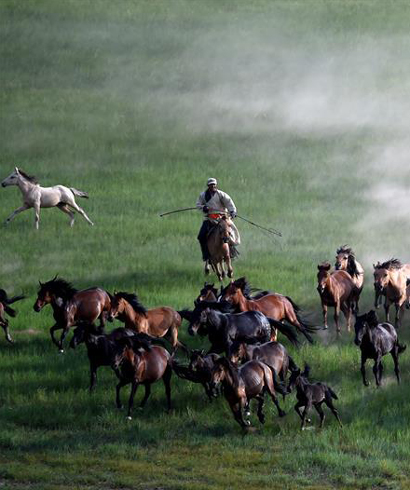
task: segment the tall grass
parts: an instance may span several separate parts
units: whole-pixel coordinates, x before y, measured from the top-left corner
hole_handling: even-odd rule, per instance
[[[324,429],[300,432],[293,397],[285,400],[286,417],[280,420],[268,402],[266,425],[255,434],[243,436],[223,398],[208,405],[201,387],[173,378],[174,411],[167,416],[162,384],[155,385],[148,406],[129,423],[114,407],[115,374],[101,368],[96,394],[88,396],[88,361],[84,347],[58,355],[48,336],[54,318],[48,308],[37,314],[32,309],[38,285],[58,274],[80,288],[98,285],[109,290],[137,291],[144,306],[190,307],[204,281],[196,236],[202,217],[195,211],[160,218],[158,213],[194,204],[208,177],[215,176],[236,202],[239,214],[283,233],[277,241],[238,219],[242,236],[241,257],[234,263],[236,277],[246,275],[252,285],[290,295],[316,323],[322,322],[316,286],[317,263],[333,259],[336,248],[348,242],[367,269],[361,310],[372,306],[371,262],[396,257],[410,261],[405,231],[409,226],[407,189],[410,182],[408,162],[409,5],[405,2],[274,1],[112,1],[3,0],[0,5],[0,52],[2,68],[0,166],[2,180],[17,166],[38,177],[43,187],[60,183],[87,191],[91,199],[78,201],[96,225],[92,228],[79,216],[71,230],[67,216],[55,209],[41,210],[40,231],[34,231],[34,213],[28,210],[1,231],[0,285],[11,294],[23,292],[29,297],[18,305],[19,315],[10,321],[15,346],[0,339],[0,484],[14,488],[259,488],[408,488],[409,482],[408,353],[401,357],[403,383],[397,387],[390,358],[385,361],[385,383],[381,389],[361,386],[359,353],[346,331],[337,342],[334,330],[319,335],[315,345],[289,350],[299,365],[309,361],[314,379],[328,382],[338,394],[343,431],[327,416]],[[2,221],[22,202],[15,187],[0,191]],[[205,345],[202,340],[188,337],[185,325],[180,336],[191,346]],[[409,341],[407,312],[399,338]]]

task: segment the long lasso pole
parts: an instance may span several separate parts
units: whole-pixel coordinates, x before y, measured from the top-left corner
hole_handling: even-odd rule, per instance
[[[238,215],[236,215],[236,217],[241,219],[250,224],[263,230],[268,232],[269,233],[282,237],[282,233],[272,228],[269,229],[257,224],[242,216]]]
[[[166,212],[159,215],[161,217],[172,214],[187,211],[191,210],[195,210],[198,208],[196,207],[191,207],[187,208],[179,209],[172,211]]]

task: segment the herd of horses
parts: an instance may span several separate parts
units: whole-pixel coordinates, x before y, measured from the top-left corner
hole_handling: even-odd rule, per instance
[[[55,322],[50,331],[52,341],[62,352],[69,329],[75,327],[70,347],[75,348],[82,343],[86,345],[90,366],[90,393],[96,387],[98,367],[111,366],[118,378],[116,389],[116,405],[121,408],[120,391],[123,386],[131,383],[131,391],[128,402],[128,417],[131,417],[135,394],[140,384],[145,386],[145,395],[140,406],[145,405],[154,382],[160,380],[164,383],[168,409],[171,408],[171,376],[174,371],[180,378],[203,385],[210,401],[222,391],[236,420],[244,429],[250,425],[250,399],[258,401],[257,415],[260,422],[264,422],[264,394],[268,393],[276,407],[280,417],[284,415],[277,394],[288,395],[295,386],[297,399],[295,409],[301,419],[301,429],[305,427],[310,409],[314,406],[320,417],[320,427],[324,422],[323,402],[327,405],[341,425],[339,414],[333,403],[337,396],[331,387],[323,383],[310,383],[308,366],[301,370],[278,339],[279,335],[286,337],[291,345],[299,346],[301,334],[311,343],[320,328],[327,328],[327,309],[334,306],[336,331],[340,334],[339,313],[343,312],[350,332],[352,317],[355,317],[355,344],[361,348],[361,371],[364,385],[368,385],[365,369],[366,359],[373,359],[376,385],[380,386],[382,375],[382,357],[390,353],[393,359],[396,378],[400,382],[399,356],[407,347],[399,343],[395,327],[400,326],[404,309],[409,300],[409,264],[403,265],[396,259],[374,265],[375,308],[379,307],[381,297],[385,297],[386,322],[380,322],[374,310],[359,316],[359,303],[364,281],[364,271],[351,249],[345,245],[337,250],[335,269],[328,263],[319,264],[317,278],[324,319],[324,327],[314,326],[302,316],[300,308],[287,296],[271,291],[254,290],[244,277],[231,281],[227,286],[218,288],[206,283],[193,303],[193,308],[179,311],[167,306],[148,309],[143,306],[135,293],[123,292],[110,293],[99,287],[78,290],[65,280],[57,277],[40,284],[33,308],[37,313],[50,304]],[[5,331],[7,341],[12,342],[6,314],[13,317],[16,312],[9,305],[25,298],[21,295],[9,298],[4,290],[0,290],[0,324]],[[188,321],[188,334],[208,337],[208,350],[192,350],[178,338],[183,319]],[[105,334],[107,321],[119,320],[125,325]],[[190,358],[186,365],[174,356],[179,348]],[[393,303],[396,308],[395,326],[389,324],[389,308]],[[55,336],[56,330],[61,330],[60,339]],[[167,349],[163,339],[170,343],[171,349]]]

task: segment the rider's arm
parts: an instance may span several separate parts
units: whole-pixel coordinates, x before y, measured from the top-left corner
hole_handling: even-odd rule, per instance
[[[230,214],[234,214],[236,215],[237,210],[235,205],[233,201],[230,196],[222,191],[219,191],[220,198],[222,203],[226,208],[229,212]]]
[[[197,201],[196,206],[197,209],[202,212],[205,205],[206,204],[205,199],[205,193],[201,193]]]

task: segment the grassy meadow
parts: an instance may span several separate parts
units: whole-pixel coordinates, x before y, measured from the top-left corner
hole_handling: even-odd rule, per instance
[[[324,430],[317,429],[318,419],[314,413],[314,429],[301,432],[292,394],[283,405],[288,414],[281,420],[267,399],[265,426],[255,434],[243,435],[223,398],[209,404],[201,387],[172,377],[174,411],[167,416],[162,382],[153,386],[152,396],[143,412],[135,408],[132,422],[114,407],[115,374],[101,367],[96,393],[88,396],[88,361],[84,345],[60,355],[48,336],[53,320],[50,307],[37,314],[32,310],[39,284],[59,274],[79,289],[97,285],[106,289],[135,292],[146,307],[168,305],[178,309],[191,306],[205,280],[196,237],[201,223],[201,213],[191,211],[160,218],[161,212],[193,206],[211,175],[235,201],[239,215],[281,231],[284,237],[275,239],[238,219],[242,240],[241,255],[234,265],[235,277],[246,276],[252,284],[291,296],[313,323],[321,324],[320,300],[316,290],[317,264],[333,260],[337,246],[350,244],[367,272],[360,308],[366,312],[373,304],[372,263],[395,257],[410,263],[408,196],[410,181],[408,130],[410,126],[409,3],[405,1],[271,0],[0,0],[0,181],[17,166],[37,177],[43,186],[62,184],[89,192],[90,200],[76,199],[96,225],[91,228],[79,214],[72,229],[67,216],[56,209],[41,210],[39,231],[34,230],[34,210],[26,211],[1,229],[0,284],[10,295],[24,293],[28,298],[16,304],[19,315],[9,321],[15,342],[11,347],[0,333],[0,487],[26,489],[271,489],[410,489],[410,456],[409,351],[401,356],[402,385],[396,384],[391,358],[385,359],[384,386],[376,390],[370,363],[367,371],[372,384],[366,388],[361,384],[359,352],[346,330],[338,341],[333,327],[317,336],[316,345],[288,349],[298,364],[310,363],[313,379],[327,382],[339,394],[338,406],[344,427],[341,431],[328,410]],[[0,189],[0,222],[21,204],[21,194],[15,186]],[[399,339],[409,344],[410,312],[406,312]],[[188,336],[185,323],[180,336],[190,347],[199,347],[202,340]]]

